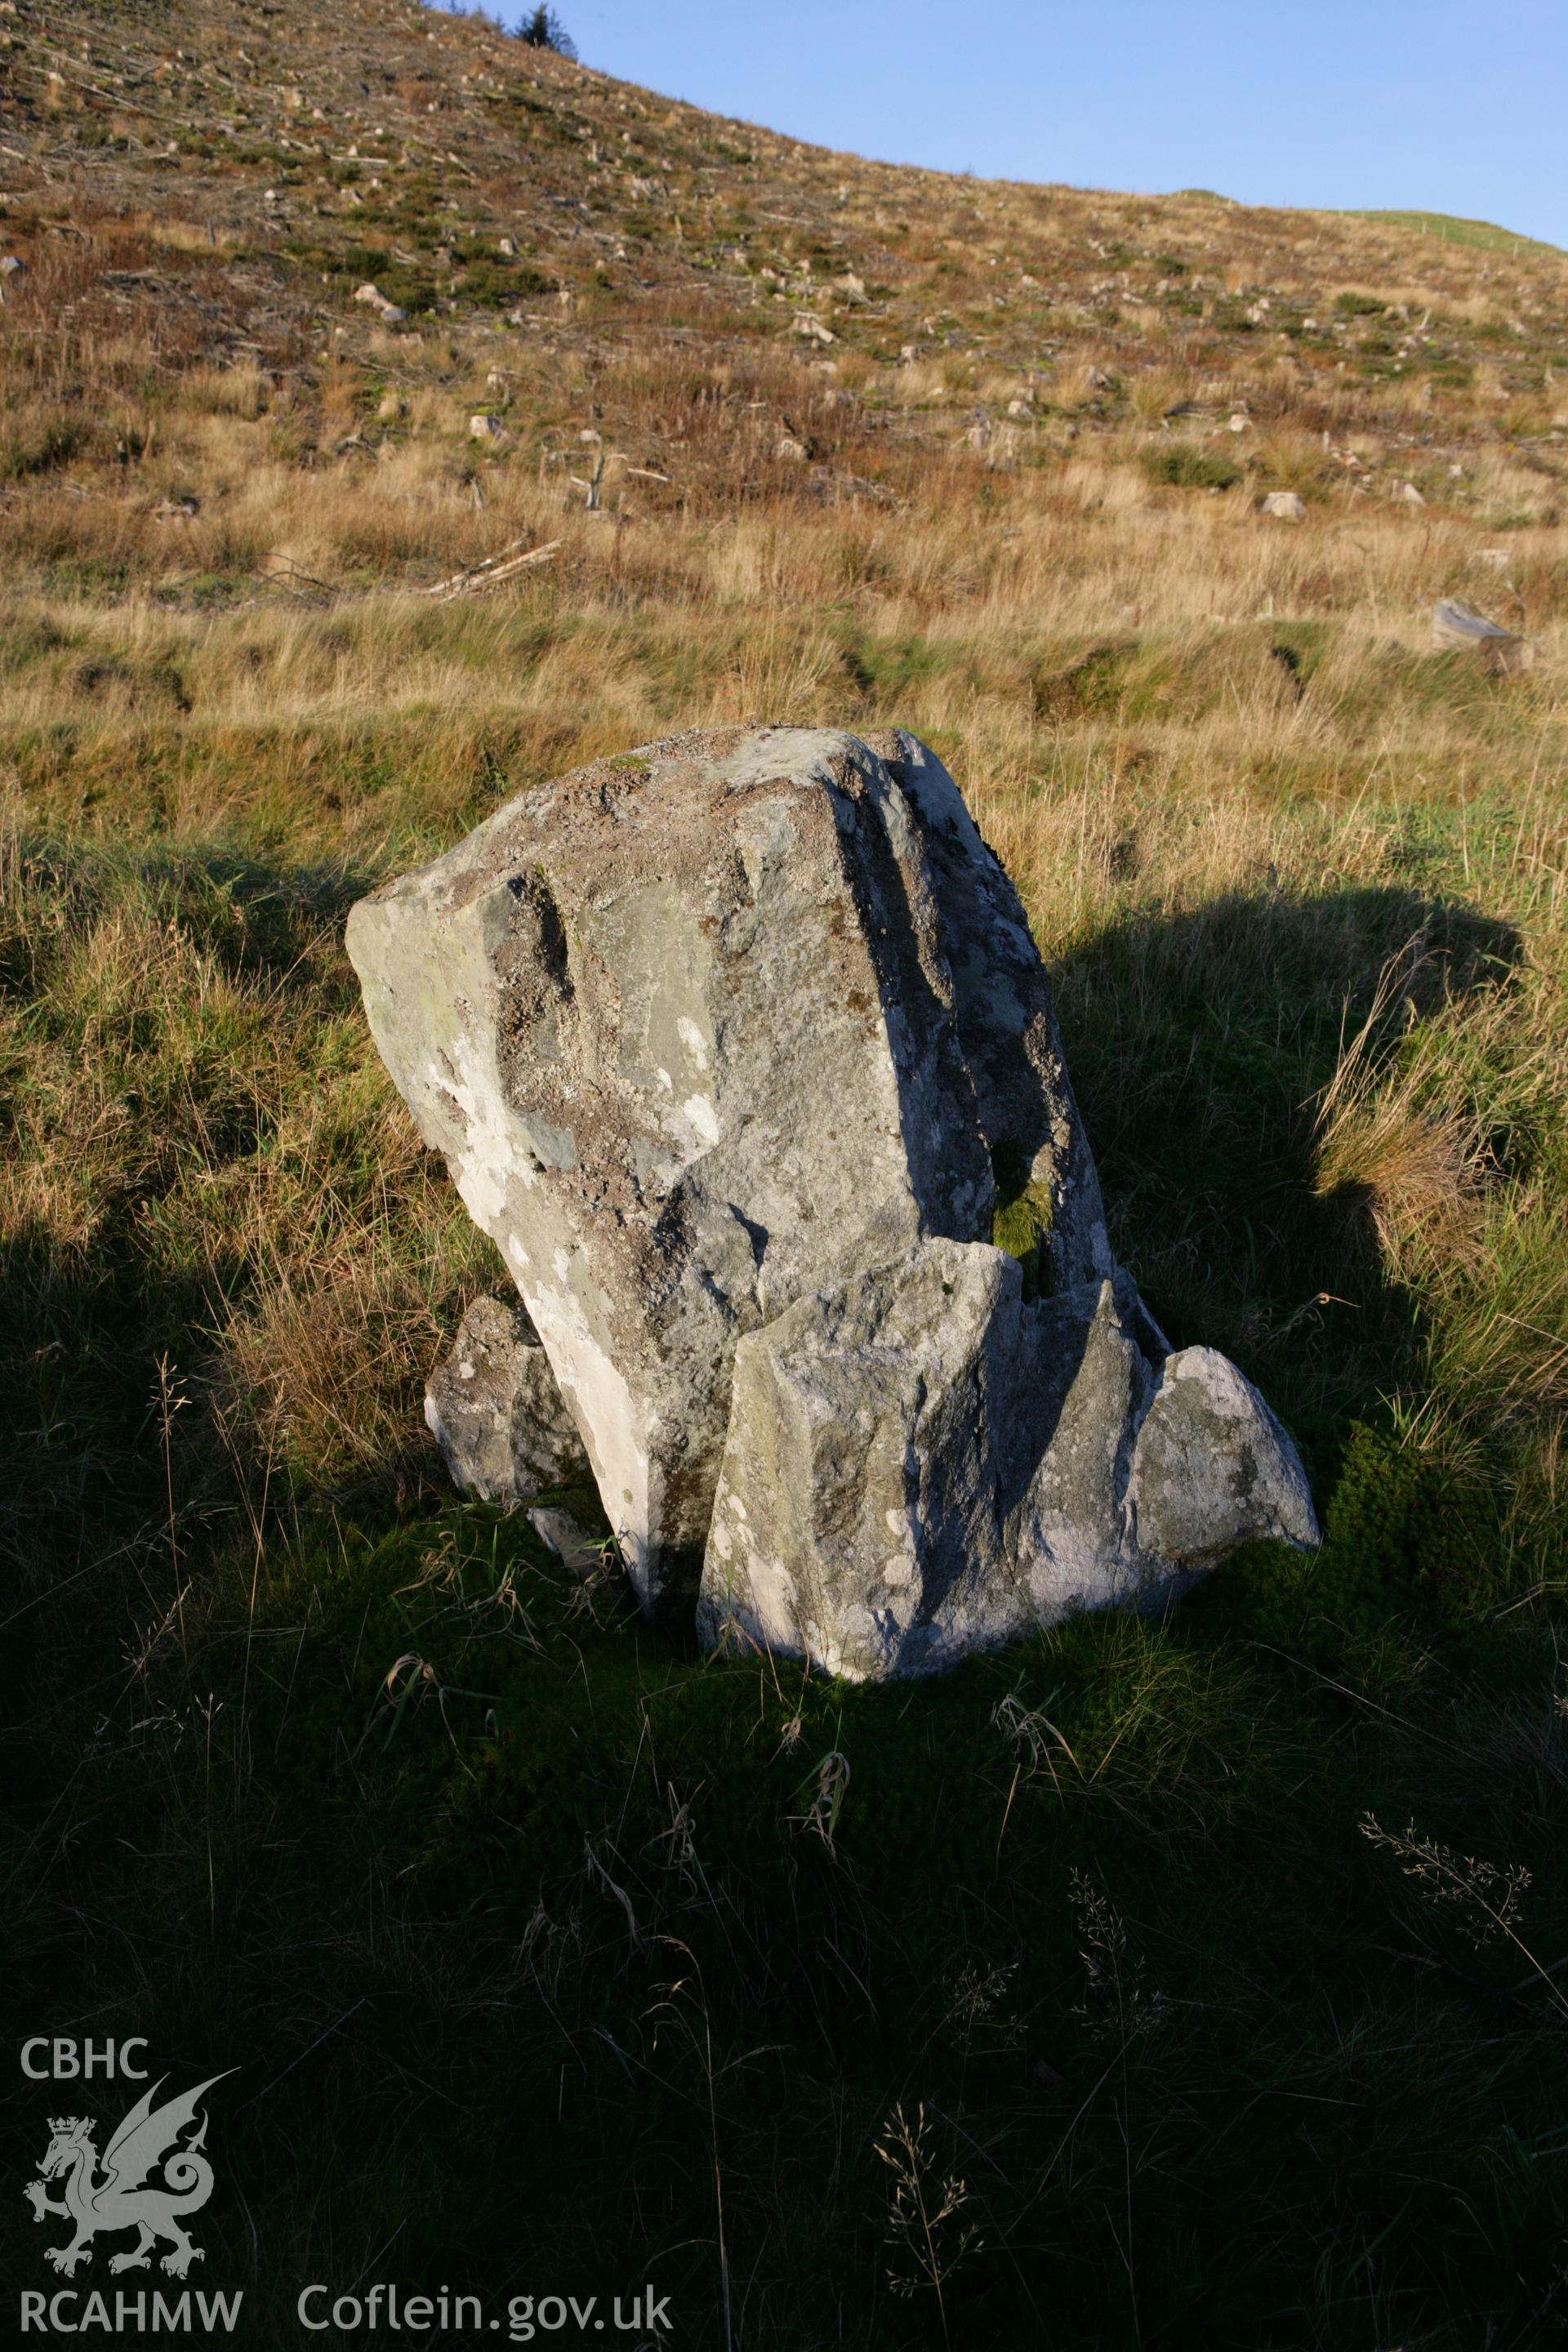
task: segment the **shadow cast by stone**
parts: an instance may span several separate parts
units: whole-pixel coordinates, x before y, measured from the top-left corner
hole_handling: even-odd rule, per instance
[[[1110,1235],[1175,1341],[1206,1337],[1269,1384],[1313,1454],[1327,1454],[1344,1415],[1366,1407],[1421,1344],[1420,1306],[1384,1263],[1364,1185],[1321,1186],[1320,1106],[1349,1045],[1374,1014],[1373,1058],[1394,1061],[1412,1018],[1482,1010],[1511,983],[1523,950],[1516,929],[1462,905],[1393,884],[1334,891],[1231,893],[1180,913],[1132,914],[1093,935],[1053,970],[1053,984],[1080,1101],[1099,1160]],[[1491,1138],[1493,1159],[1508,1165],[1509,1138]]]

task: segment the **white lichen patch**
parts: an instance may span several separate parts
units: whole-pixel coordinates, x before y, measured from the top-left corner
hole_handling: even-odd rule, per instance
[[[698,1024],[689,1015],[682,1014],[677,1020],[677,1032],[700,1072],[707,1073],[710,1066],[709,1044]]]
[[[563,1287],[528,1286],[524,1299],[558,1384],[584,1438],[598,1489],[634,1584],[644,1593],[648,1590],[652,1528],[650,1461],[637,1407],[626,1379],[591,1329],[584,1305],[571,1286],[571,1265],[565,1251],[556,1251],[556,1267]]]
[[[710,1097],[695,1094],[687,1098],[681,1107],[682,1115],[702,1148],[710,1149],[720,1141],[721,1129],[716,1108]]]
[[[533,1160],[503,1099],[493,1069],[489,1069],[466,1033],[456,1037],[443,1058],[432,1057],[426,1066],[425,1081],[432,1091],[447,1095],[458,1110],[464,1139],[451,1155],[452,1177],[475,1222],[489,1232],[506,1213],[510,1181],[514,1178],[527,1190],[537,1181]]]

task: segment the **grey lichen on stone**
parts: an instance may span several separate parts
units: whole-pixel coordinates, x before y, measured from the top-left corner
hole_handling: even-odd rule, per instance
[[[958,1655],[982,1625],[1020,1629],[1030,1615],[1008,1549],[1003,1491],[1018,1349],[1021,1274],[1015,1259],[984,1244],[934,1239],[899,1260],[803,1299],[737,1347],[731,1417],[710,1537],[698,1627],[705,1643],[810,1656],[832,1671],[860,1678],[916,1671]]]
[[[1204,1349],[1168,1357],[1125,1274],[1044,1299],[1026,1297],[1017,1259],[991,1246],[931,1240],[895,1263],[804,1300],[738,1346],[730,1433],[720,1478],[700,1606],[699,1633],[710,1646],[806,1657],[855,1680],[926,1673],[1087,1608],[1157,1605],[1245,1537],[1269,1534],[1310,1545],[1317,1533],[1300,1465],[1277,1421],[1236,1369]]]
[[[352,911],[347,938],[377,1044],[426,1141],[443,1151],[468,1210],[504,1254],[643,1603],[700,1617],[704,1635],[783,1647],[858,1675],[919,1672],[1072,1609],[1164,1591],[1250,1532],[1312,1540],[1311,1506],[1289,1441],[1238,1373],[1200,1349],[1174,1359],[1109,1246],[1095,1167],[1071,1088],[1046,974],[1017,898],[940,761],[910,735],[736,727],[668,738],[521,793],[444,856],[374,893]],[[482,1472],[477,1436],[458,1448],[475,1492],[499,1480],[499,1423]],[[447,1378],[432,1416],[455,1431],[463,1410]]]
[[[1131,1483],[1141,1542],[1152,1549],[1205,1567],[1244,1540],[1266,1536],[1307,1548],[1319,1539],[1309,1485],[1289,1437],[1257,1390],[1228,1360],[1213,1349],[1195,1346],[1166,1357],[1157,1393],[1140,1426],[1133,1453]]]
[[[562,1398],[545,1352],[521,1304],[487,1295],[475,1300],[466,1313],[450,1353],[430,1376],[426,1391],[426,1419],[456,1483],[465,1495],[506,1506],[524,1505],[552,1486],[584,1482],[591,1475],[580,1436]]]

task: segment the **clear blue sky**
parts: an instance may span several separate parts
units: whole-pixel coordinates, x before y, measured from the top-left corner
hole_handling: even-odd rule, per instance
[[[585,63],[696,104],[830,146],[896,161],[997,176],[1156,192],[1199,184],[1245,201],[1298,205],[1415,207],[1477,216],[1568,247],[1568,0],[556,0]],[[499,0],[509,23],[521,12],[516,0]]]

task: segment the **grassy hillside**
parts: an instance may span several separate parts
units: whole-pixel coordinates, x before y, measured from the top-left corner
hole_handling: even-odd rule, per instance
[[[671,104],[458,18],[376,0],[324,8],[0,1],[0,1381],[8,1982],[24,2032],[143,2035],[175,2084],[240,2068],[213,2096],[204,2287],[246,2287],[245,2342],[293,2344],[302,2283],[530,2295],[668,2294],[673,2346],[1527,2347],[1553,2339],[1565,2298],[1567,1391],[1568,257],[1366,218],[994,184],[868,164]],[[1160,1625],[1097,1619],[914,1691],[853,1691],[684,1654],[628,1617],[614,1576],[578,1585],[511,1522],[453,1504],[419,1414],[423,1375],[496,1263],[416,1138],[372,1052],[340,940],[347,904],[535,779],[681,724],[733,718],[911,726],[941,750],[1024,893],[1047,958],[1120,1249],[1172,1337],[1232,1352],[1300,1433],[1329,1535],[1312,1561],[1253,1548]],[[1529,635],[1534,667],[1507,678],[1431,646],[1431,604],[1454,595]],[[5,2145],[28,2179],[59,2105],[121,2106],[11,2076]],[[14,2195],[0,2218],[11,2280],[50,2286],[41,2231]]]
[[[1352,214],[1347,216],[1403,226],[1446,242],[1467,244],[1494,251],[1552,253],[1560,249],[1489,222],[1451,215],[1409,210],[1372,209]]]

